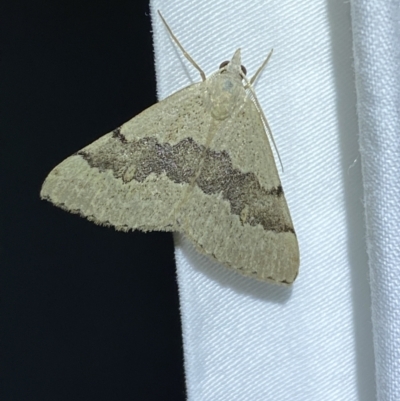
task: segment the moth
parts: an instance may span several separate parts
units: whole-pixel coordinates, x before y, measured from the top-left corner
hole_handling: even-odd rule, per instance
[[[172,38],[188,60],[199,70],[202,81],[184,88],[145,110],[124,124],[69,157],[53,169],[43,183],[40,197],[67,211],[78,214],[100,225],[111,226],[118,230],[164,231],[181,232],[194,243],[197,250],[244,275],[280,284],[291,284],[298,274],[299,262],[298,243],[268,138],[269,126],[255,95],[253,84],[271,56],[272,51],[253,77],[249,80],[242,65],[240,49],[236,50],[231,60],[221,64],[218,70],[208,78],[184,49],[160,14],[161,18]]]

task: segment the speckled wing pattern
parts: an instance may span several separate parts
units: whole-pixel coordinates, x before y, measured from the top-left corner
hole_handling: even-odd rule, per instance
[[[249,97],[240,79],[230,75],[229,71],[220,71],[206,80],[183,89],[147,109],[120,127],[102,137],[65,160],[52,170],[43,184],[41,197],[68,211],[79,214],[98,224],[112,226],[119,230],[166,231],[179,231],[191,240],[199,251],[236,270],[242,274],[262,280],[291,285],[298,274],[299,256],[297,240],[264,126],[257,107]]]

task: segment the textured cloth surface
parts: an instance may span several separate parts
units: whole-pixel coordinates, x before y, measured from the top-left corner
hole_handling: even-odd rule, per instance
[[[350,4],[336,1],[261,1],[245,2],[241,0],[189,2],[152,0],[151,4],[153,21],[157,80],[160,99],[191,83],[200,81],[199,74],[186,60],[172,42],[156,13],[159,8],[183,46],[208,75],[216,70],[221,62],[230,58],[238,47],[242,47],[242,62],[251,77],[273,46],[274,55],[256,85],[256,93],[271,126],[285,170],[281,178],[300,244],[301,259],[300,274],[294,286],[290,289],[245,278],[197,253],[187,241],[176,234],[176,255],[180,293],[187,388],[189,401],[208,400],[292,400],[375,400],[374,369],[368,276],[362,201],[363,196],[357,137],[356,96],[353,70]]]
[[[352,17],[354,41],[354,51],[360,132],[360,144],[365,197],[367,240],[370,267],[374,345],[376,362],[377,392],[379,401],[400,400],[400,215],[400,22],[400,1],[382,1],[352,0]]]

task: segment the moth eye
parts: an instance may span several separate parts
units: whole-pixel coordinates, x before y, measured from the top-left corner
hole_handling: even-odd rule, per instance
[[[225,61],[221,63],[219,67],[219,69],[221,69],[228,65],[229,63],[229,61]]]
[[[245,66],[241,65],[241,69],[243,74],[246,75],[247,74],[247,70]]]

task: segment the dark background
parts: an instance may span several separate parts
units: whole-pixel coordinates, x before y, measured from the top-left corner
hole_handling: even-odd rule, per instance
[[[0,328],[0,400],[185,400],[181,333],[172,236],[165,233],[124,233],[98,226],[38,199],[41,184],[51,169],[65,158],[104,134],[114,129],[156,101],[156,92],[150,19],[147,1],[26,1],[10,0],[0,2]]]

